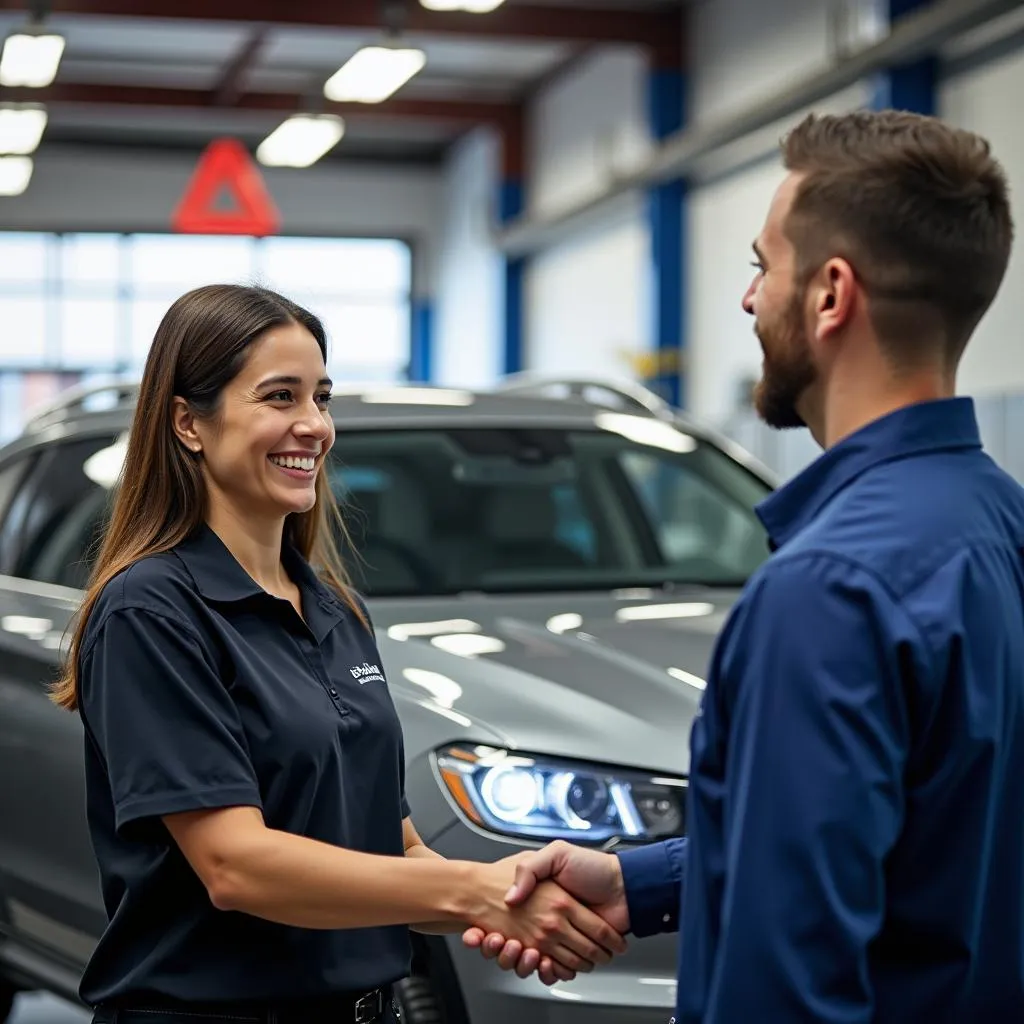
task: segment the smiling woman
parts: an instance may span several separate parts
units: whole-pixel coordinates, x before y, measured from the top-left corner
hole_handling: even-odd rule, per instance
[[[459,932],[468,924],[511,935],[551,956],[565,979],[624,950],[626,942],[601,918],[551,883],[527,906],[512,911],[503,900],[515,873],[511,858],[491,864],[446,861],[425,847],[412,823],[406,798],[403,736],[366,608],[349,583],[335,544],[347,537],[323,466],[334,441],[324,328],[310,312],[267,289],[222,285],[196,289],[175,302],[158,327],[146,364],[108,527],[93,568],[55,701],[83,718],[90,836],[96,853],[109,923],[82,978],[80,993],[102,1022],[211,1020],[385,1021],[391,1016],[392,987],[411,970],[409,929]],[[109,477],[118,444],[89,467]]]

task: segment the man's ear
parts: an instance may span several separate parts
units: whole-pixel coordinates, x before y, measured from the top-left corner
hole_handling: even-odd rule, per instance
[[[197,430],[195,418],[185,399],[175,395],[172,405],[172,423],[176,434],[183,445],[189,450],[196,454],[202,451],[202,442]]]
[[[826,262],[816,276],[811,289],[813,304],[811,312],[815,319],[815,338],[822,339],[828,337],[845,326],[853,315],[856,299],[856,277],[850,264],[843,258],[833,258]]]

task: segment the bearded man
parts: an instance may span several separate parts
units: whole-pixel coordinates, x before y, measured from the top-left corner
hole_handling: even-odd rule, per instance
[[[972,399],[956,395],[956,373],[965,347],[1003,282],[1014,234],[1006,180],[985,139],[910,112],[863,112],[805,119],[782,143],[785,174],[754,245],[758,270],[743,299],[763,351],[763,373],[754,398],[760,417],[777,429],[807,426],[824,453],[758,507],[774,553],[749,582],[719,638],[691,741],[687,837],[618,853],[602,853],[558,842],[522,859],[510,901],[520,901],[541,878],[554,878],[625,933],[680,932],[677,1024],[1002,1024],[1024,1020],[1024,490],[983,452]],[[507,968],[554,982],[553,966],[534,951],[473,930],[464,939]]]

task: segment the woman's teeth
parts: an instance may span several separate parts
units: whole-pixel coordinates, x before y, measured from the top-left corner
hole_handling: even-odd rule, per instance
[[[303,457],[279,456],[271,455],[270,460],[282,468],[299,469],[311,472],[314,469],[316,461],[314,457]]]

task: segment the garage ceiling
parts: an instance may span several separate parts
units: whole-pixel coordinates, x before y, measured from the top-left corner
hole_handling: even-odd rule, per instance
[[[253,148],[290,113],[329,110],[345,116],[347,133],[328,158],[426,162],[439,160],[452,142],[473,125],[492,122],[513,138],[520,130],[522,105],[540,87],[595,45],[642,46],[663,66],[680,66],[683,0],[511,0],[487,14],[429,11],[414,0],[58,0],[51,4],[26,4],[24,0],[0,0],[0,38],[26,25],[30,6],[44,10],[47,27],[65,36],[66,44],[56,83],[43,89],[0,88],[0,101],[46,102],[50,118],[42,144],[70,143],[198,150],[215,137],[232,134]],[[323,99],[323,83],[362,46],[382,41],[387,25],[399,28],[401,42],[425,50],[427,66],[390,99],[378,104],[334,104]]]

